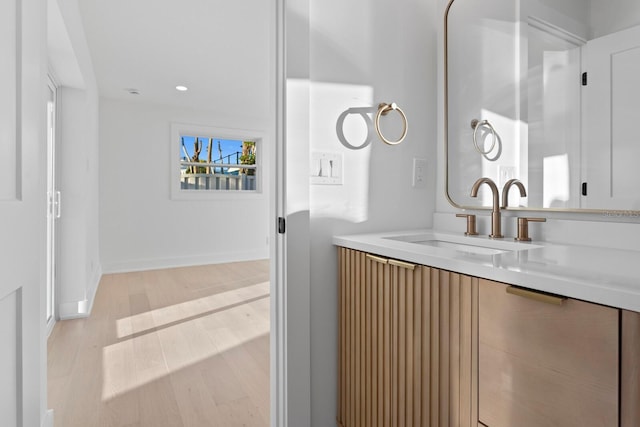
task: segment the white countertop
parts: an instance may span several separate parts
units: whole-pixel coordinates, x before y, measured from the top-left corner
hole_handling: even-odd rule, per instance
[[[542,242],[514,243],[513,238],[491,239],[485,236],[467,236],[430,230],[412,230],[369,234],[335,236],[332,241],[335,245],[383,256],[497,281],[596,303],[640,312],[640,251],[610,249],[586,246]],[[507,251],[495,254],[472,253],[464,250],[439,247],[393,239],[402,239],[404,235],[410,240],[413,235],[434,240],[459,242],[473,246],[499,248]]]

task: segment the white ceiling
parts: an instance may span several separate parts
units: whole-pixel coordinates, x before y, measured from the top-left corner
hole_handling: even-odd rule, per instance
[[[274,28],[271,2],[262,0],[79,0],[84,27],[101,96],[111,98],[164,104],[187,108],[203,109],[250,117],[264,117],[268,114],[270,71],[272,67]],[[182,93],[175,90],[175,85],[186,85],[190,90]],[[140,95],[132,95],[127,92],[128,87],[140,90]]]

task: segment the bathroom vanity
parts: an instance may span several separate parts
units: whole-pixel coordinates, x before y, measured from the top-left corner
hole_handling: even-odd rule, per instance
[[[640,285],[633,273],[633,265],[640,257],[638,252],[544,243],[522,243],[423,230],[404,233],[387,233],[334,237],[339,254],[339,391],[338,422],[342,427],[369,426],[486,426],[490,427],[529,426],[640,426]]]
[[[445,9],[444,23],[443,89],[444,195],[453,207],[468,211],[491,210],[491,233],[496,239],[475,235],[475,216],[455,212],[467,218],[467,236],[428,230],[333,237],[339,253],[339,393],[337,422],[341,427],[400,426],[461,427],[640,426],[640,281],[637,267],[640,251],[544,242],[517,242],[501,237],[502,210],[537,216],[594,214],[639,218],[638,168],[627,159],[638,159],[639,145],[628,146],[638,132],[626,118],[639,112],[637,76],[640,65],[640,12],[633,2],[621,2],[609,19],[590,20],[612,9],[609,1],[493,1],[449,0]],[[527,222],[545,220],[518,216],[518,237],[528,241]],[[520,183],[520,193],[507,194],[513,183]]]

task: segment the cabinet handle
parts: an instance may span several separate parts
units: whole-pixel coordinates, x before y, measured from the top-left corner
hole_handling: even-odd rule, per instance
[[[393,259],[391,259],[387,262],[391,265],[407,269],[413,271],[415,268],[415,264],[413,264]]]
[[[384,258],[369,254],[366,254],[366,258],[372,261],[384,264],[386,264],[390,261],[388,259]]]
[[[550,294],[546,293],[538,292],[513,286],[509,286],[505,289],[507,293],[518,296],[544,303],[556,305],[562,305],[567,298],[565,297]]]

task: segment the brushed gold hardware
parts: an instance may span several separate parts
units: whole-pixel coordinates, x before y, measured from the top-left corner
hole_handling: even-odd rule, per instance
[[[406,136],[408,128],[408,123],[407,118],[404,112],[394,103],[389,104],[383,103],[378,104],[378,110],[374,121],[375,129],[378,135],[382,141],[389,145],[396,145],[402,142]],[[393,110],[398,111],[402,119],[403,123],[403,130],[401,135],[399,139],[395,141],[391,141],[384,137],[380,129],[380,123],[379,123],[381,116],[388,114],[388,112]]]
[[[480,178],[473,184],[471,192],[471,197],[477,197],[477,195],[479,188],[482,184],[486,184],[490,187],[493,194],[493,206],[491,218],[492,218],[492,229],[491,233],[488,237],[495,238],[501,238],[505,237],[501,233],[501,217],[499,195],[498,189],[494,181],[486,177],[482,177],[484,178]]]
[[[374,255],[368,254],[366,254],[366,258],[372,261],[384,264],[386,264],[390,261],[386,258],[380,257]]]
[[[518,296],[533,300],[544,303],[556,305],[562,305],[567,298],[565,297],[555,295],[541,292],[534,291],[518,287],[513,286],[509,286],[505,289],[507,293]]]
[[[467,228],[465,233],[464,234],[468,236],[473,235],[478,235],[478,233],[476,229],[476,215],[470,214],[456,214],[456,217],[466,217],[467,221]]]
[[[529,241],[533,240],[529,237],[528,230],[528,222],[546,222],[545,218],[521,217],[517,218],[518,232],[518,236],[513,240],[520,241]]]
[[[412,271],[416,268],[415,264],[413,264],[393,259],[389,259],[388,263],[391,265],[407,269]]]
[[[508,207],[508,197],[509,191],[512,185],[516,185],[519,188],[521,197],[526,197],[527,195],[524,185],[520,180],[516,179],[510,179],[504,184],[502,194],[502,208],[504,209]]]

